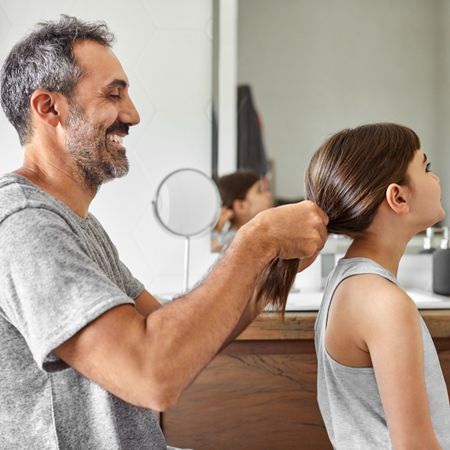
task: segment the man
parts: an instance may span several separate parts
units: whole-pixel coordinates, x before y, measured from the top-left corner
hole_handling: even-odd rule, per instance
[[[0,180],[0,449],[25,448],[166,449],[165,440],[149,409],[164,410],[174,404],[183,391],[221,348],[234,338],[265,306],[265,301],[251,295],[265,266],[276,257],[302,260],[301,269],[311,263],[325,242],[327,217],[311,202],[266,211],[242,227],[229,249],[201,285],[181,298],[162,308],[119,260],[117,251],[100,225],[87,210],[101,183],[128,173],[128,165],[122,141],[130,127],[139,123],[139,116],[128,94],[128,79],[110,47],[113,37],[105,25],[84,23],[72,17],[62,16],[58,21],[43,23],[14,47],[4,63],[1,75],[1,103],[8,118],[15,127],[24,150],[23,166]]]

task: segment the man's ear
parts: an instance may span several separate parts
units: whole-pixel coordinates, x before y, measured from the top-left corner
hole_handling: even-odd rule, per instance
[[[409,197],[410,199],[409,192],[407,186],[401,185],[395,183],[391,183],[388,187],[386,191],[386,200],[389,206],[395,213],[400,214],[406,214],[410,212]]]
[[[34,120],[43,122],[48,125],[54,128],[61,122],[61,113],[64,108],[64,104],[65,98],[60,93],[52,92],[42,89],[38,89],[31,94],[30,105],[34,119]]]

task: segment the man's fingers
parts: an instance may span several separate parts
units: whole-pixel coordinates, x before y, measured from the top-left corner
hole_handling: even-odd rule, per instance
[[[320,253],[320,250],[319,250],[312,255],[312,256],[305,258],[301,259],[298,268],[298,272],[300,272],[304,270],[312,264]]]
[[[325,227],[327,226],[329,222],[329,218],[327,214],[319,207],[317,207],[317,211],[322,220],[323,223]]]
[[[321,240],[321,245],[319,246],[321,250],[323,248],[326,242],[328,237],[328,233],[326,227],[324,226],[320,226],[319,225],[318,230]]]
[[[325,226],[327,226],[329,222],[329,218],[327,214],[315,203],[309,200],[304,200],[303,203],[309,203],[312,207],[313,205],[314,213],[318,214],[322,222]]]

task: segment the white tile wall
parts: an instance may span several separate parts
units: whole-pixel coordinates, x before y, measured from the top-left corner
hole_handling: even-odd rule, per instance
[[[38,21],[57,17],[61,13],[75,15],[83,19],[106,21],[116,36],[115,50],[130,80],[130,93],[141,115],[141,124],[131,129],[126,143],[131,167],[128,176],[104,185],[92,205],[92,210],[103,224],[118,248],[122,258],[136,276],[142,280],[150,291],[155,293],[181,290],[183,281],[184,240],[166,234],[156,223],[150,205],[158,184],[167,173],[175,169],[188,166],[210,173],[211,124],[210,120],[211,94],[211,30],[212,0],[129,0],[125,3],[118,0],[74,0],[70,1],[44,0],[33,2],[25,0],[0,0],[0,62],[4,59],[15,42]],[[15,131],[1,111],[0,116],[0,131],[2,138],[2,151],[0,155],[0,173],[16,169],[21,163],[21,150]],[[191,251],[191,278],[194,282],[204,274],[215,257],[209,250],[209,238],[205,236],[194,240]]]

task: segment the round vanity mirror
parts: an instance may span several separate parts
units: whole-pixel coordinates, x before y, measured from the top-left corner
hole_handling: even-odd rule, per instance
[[[200,236],[213,228],[218,218],[220,211],[220,196],[217,187],[213,180],[201,171],[194,169],[180,169],[171,173],[164,178],[157,189],[155,199],[153,203],[155,215],[162,227],[171,233],[179,236],[188,237]]]
[[[221,205],[219,192],[217,186],[211,178],[199,170],[187,168],[174,171],[165,177],[158,186],[153,204],[154,212],[158,222],[169,233],[185,238],[185,276],[184,287],[186,291],[189,286],[189,263],[190,239],[204,234],[212,230],[218,219]]]

